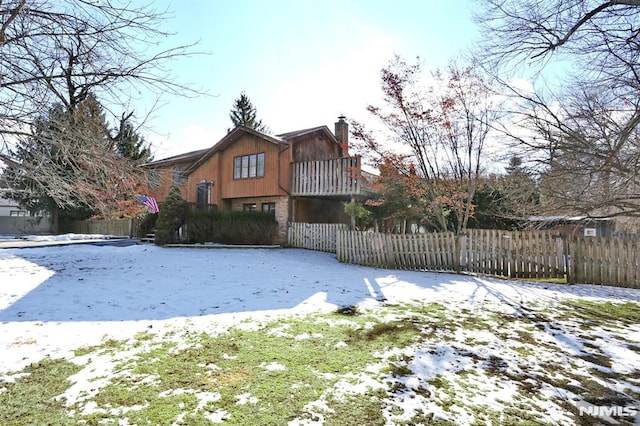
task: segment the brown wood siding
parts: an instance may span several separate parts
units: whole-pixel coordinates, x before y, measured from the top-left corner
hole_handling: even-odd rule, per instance
[[[331,158],[335,158],[339,156],[339,148],[337,144],[317,133],[315,133],[306,137],[294,140],[293,145],[293,161],[297,162],[317,160],[323,160]]]
[[[280,186],[286,193],[290,193],[291,183],[291,169],[290,165],[292,156],[292,150],[290,146],[284,146],[284,145],[280,147],[279,155],[280,157]]]
[[[252,197],[264,196],[287,195],[281,188],[280,190],[278,183],[279,173],[279,167],[278,163],[279,151],[282,147],[252,135],[243,135],[240,139],[224,151],[220,153],[220,198],[227,198]],[[265,153],[265,173],[263,177],[259,177],[244,179],[233,179],[234,163],[234,157],[243,155],[257,154],[260,153]],[[287,163],[286,168],[290,167]]]
[[[159,178],[159,188],[153,188],[148,185],[146,187],[147,191],[145,195],[154,196],[158,202],[163,202],[166,198],[173,184],[173,170],[176,165],[173,164],[168,166],[150,169],[147,170],[147,174],[153,170],[157,171]],[[183,197],[186,197],[187,185],[180,187]]]
[[[196,186],[203,181],[213,183],[210,188],[210,204],[215,204],[219,205],[221,200],[220,191],[223,183],[221,180],[219,163],[220,157],[220,153],[215,153],[205,162],[188,176],[188,181],[186,191],[187,197],[187,201],[194,203],[196,202]]]

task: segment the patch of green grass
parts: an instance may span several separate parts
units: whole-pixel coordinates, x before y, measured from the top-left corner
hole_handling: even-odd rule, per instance
[[[246,424],[247,419],[260,419],[261,424],[277,424],[305,415],[305,405],[315,400],[342,376],[365,370],[367,366],[380,360],[375,355],[391,348],[401,348],[413,344],[421,335],[421,328],[415,319],[405,318],[384,322],[370,315],[346,315],[342,313],[272,322],[259,330],[246,330],[232,329],[227,333],[217,336],[201,334],[187,336],[189,347],[178,350],[175,343],[159,344],[148,348],[115,368],[118,375],[109,385],[99,391],[93,400],[102,410],[112,407],[137,407],[123,414],[116,413],[111,420],[124,416],[133,424],[142,418],[154,424],[171,424],[181,415],[202,417],[208,412],[223,410],[228,413],[227,424]],[[380,404],[360,395],[347,395],[352,415],[362,419],[367,424],[376,424],[374,419],[379,418]],[[183,394],[177,403],[174,397],[160,397],[159,395],[177,389],[190,389],[197,393],[218,393],[218,399],[205,407],[197,408],[196,396]],[[238,404],[238,395],[248,394],[254,399],[252,403]],[[348,404],[341,400],[334,399],[335,411],[345,410]],[[397,374],[412,374],[408,368],[396,366]],[[108,416],[101,414],[102,419],[107,420]],[[389,315],[396,314],[392,308]]]
[[[124,350],[127,341],[123,340],[109,339],[100,345],[82,347],[74,350],[74,355],[79,357],[85,355],[93,353],[100,354],[112,354],[118,351]]]
[[[517,315],[501,312],[489,304],[476,309],[449,308],[441,304],[388,305],[377,310],[346,308],[330,314],[288,318],[259,324],[244,324],[218,335],[189,331],[172,332],[173,339],[156,339],[157,335],[144,331],[125,341],[107,340],[102,345],[77,349],[75,356],[82,357],[87,373],[96,368],[91,360],[111,356],[114,363],[121,351],[127,351],[127,357],[112,367],[109,384],[100,383],[96,394],[68,409],[54,398],[70,386],[66,379],[81,368],[67,361],[50,361],[52,368],[33,367],[27,376],[0,389],[1,424],[60,424],[115,424],[120,420],[133,424],[210,424],[213,415],[227,424],[285,424],[294,419],[317,421],[324,417],[324,425],[379,424],[413,425],[422,424],[452,424],[423,409],[409,415],[397,399],[415,398],[433,403],[455,418],[462,410],[482,424],[543,424],[544,408],[539,391],[543,386],[574,393],[583,398],[603,400],[639,399],[631,390],[640,373],[612,374],[612,365],[601,345],[613,336],[617,343],[639,351],[640,346],[606,330],[596,335],[582,325],[599,323],[617,329],[636,320],[638,304],[607,304],[579,301],[550,305],[521,307]],[[514,400],[496,401],[505,408],[473,403],[490,388],[503,386],[516,388]],[[438,362],[442,353],[444,364],[434,367],[434,376],[416,382],[412,363]],[[582,355],[568,354],[554,337],[557,333],[582,345]],[[363,379],[376,381],[375,389],[362,390]],[[88,402],[98,408],[92,413],[82,414]],[[562,401],[546,401],[573,413]]]
[[[386,424],[386,420],[382,413],[382,405],[379,397],[370,393],[359,395],[349,395],[340,399],[334,398],[329,398],[327,402],[333,411],[329,412],[324,415],[325,419],[324,425],[329,426],[342,426],[361,425],[382,426]]]
[[[570,317],[580,320],[587,325],[594,326],[614,325],[618,323],[626,326],[640,323],[640,303],[632,302],[605,302],[576,299],[564,303],[564,315]]]
[[[510,345],[509,348],[510,349],[515,352],[519,354],[520,356],[524,358],[535,355],[535,349],[525,345]]]
[[[82,368],[68,361],[60,359],[45,359],[27,367],[21,372],[26,374],[12,382],[3,384],[5,391],[0,393],[0,424],[7,426],[14,425],[18,426],[27,425],[71,425],[76,424],[75,420],[68,417],[64,401],[55,400],[54,398],[62,393],[72,385],[67,379]]]

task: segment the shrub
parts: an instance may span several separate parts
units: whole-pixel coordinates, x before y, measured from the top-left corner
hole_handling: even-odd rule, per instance
[[[150,233],[154,230],[158,218],[158,214],[146,213],[140,222],[138,231],[139,237],[143,237]]]
[[[162,245],[179,242],[178,231],[180,227],[184,224],[187,214],[188,206],[177,187],[172,187],[164,203],[161,205],[156,225],[155,240],[155,244]]]
[[[262,212],[250,211],[225,211],[203,210],[195,210],[188,213],[187,218],[187,229],[189,241],[196,243],[210,242],[228,244],[271,244],[275,239],[277,232],[277,222],[271,214]]]

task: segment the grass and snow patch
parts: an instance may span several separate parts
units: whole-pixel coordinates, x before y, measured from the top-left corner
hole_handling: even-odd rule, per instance
[[[377,270],[337,264],[327,255],[295,250],[204,254],[157,248],[67,248],[0,252],[0,303],[0,343],[3,354],[0,387],[0,423],[4,425],[41,424],[248,424],[332,425],[489,424],[600,424],[610,422],[633,424],[631,416],[594,417],[580,409],[586,405],[638,408],[640,393],[640,291],[600,287],[515,283],[452,275]],[[382,303],[371,296],[363,278],[378,284],[388,302]],[[140,275],[132,265],[144,259],[160,271]],[[168,275],[160,266],[171,260],[178,271]],[[31,272],[45,281],[35,284]],[[104,318],[92,322],[91,314]]]

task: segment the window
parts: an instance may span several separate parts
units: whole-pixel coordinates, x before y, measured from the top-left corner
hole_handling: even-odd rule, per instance
[[[26,217],[28,213],[27,211],[19,210],[10,210],[9,215],[11,217]]]
[[[185,176],[184,175],[184,171],[186,170],[185,166],[175,166],[173,170],[173,185],[176,186],[181,186],[185,185],[187,180]]]
[[[256,177],[257,161],[257,155],[250,155],[249,158],[249,177]]]
[[[257,207],[255,203],[250,203],[246,204],[243,204],[243,210],[246,211],[256,211],[257,209]]]
[[[196,186],[196,205],[208,205],[210,202],[210,187],[208,183],[198,183]]]
[[[275,203],[262,203],[261,208],[262,208],[262,212],[269,213],[273,216],[275,217]]]
[[[154,169],[155,170],[149,170],[148,175],[148,187],[151,189],[155,189],[159,188],[160,184],[160,175],[159,171]]]
[[[265,167],[265,153],[260,153],[258,154],[253,154],[234,157],[234,179],[242,179],[260,177],[264,177]]]

